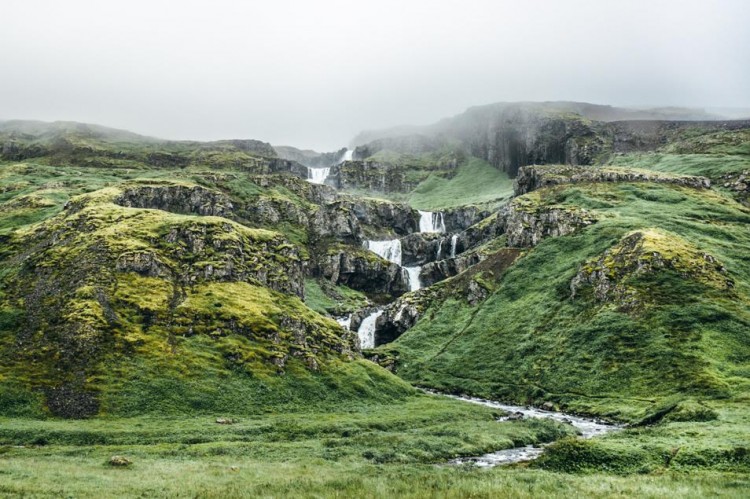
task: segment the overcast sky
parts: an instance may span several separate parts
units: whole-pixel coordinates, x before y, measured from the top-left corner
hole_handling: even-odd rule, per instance
[[[662,105],[750,107],[750,0],[651,0],[639,1],[530,0],[226,1],[164,1],[2,0],[0,7],[0,119],[70,120],[102,124],[155,136],[178,139],[256,138],[270,142],[329,151],[345,145],[358,131],[401,124],[427,124],[476,104],[519,100],[577,100],[616,105]]]

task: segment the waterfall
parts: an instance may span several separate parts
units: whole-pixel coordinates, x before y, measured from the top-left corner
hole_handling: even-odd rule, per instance
[[[401,241],[398,238],[393,240],[377,241],[372,241],[368,240],[364,242],[364,247],[391,262],[401,265],[402,257]]]
[[[420,289],[421,285],[420,280],[421,266],[416,266],[414,267],[403,267],[403,268],[407,275],[410,287],[410,291],[415,291]]]
[[[347,149],[344,154],[342,159],[341,162],[350,161],[354,160],[353,159],[353,155],[354,151],[353,149]]]
[[[439,261],[442,251],[442,247],[443,239],[440,239],[438,242],[437,250],[436,255],[436,261]]]
[[[455,258],[456,254],[456,248],[458,239],[458,235],[454,234],[451,238],[451,245],[450,256],[451,258]]]
[[[330,167],[320,168],[312,168],[308,167],[308,181],[315,184],[324,184],[325,181],[329,174],[331,169]]]
[[[445,232],[444,218],[442,212],[431,212],[418,210],[420,215],[420,232],[431,232],[433,233],[438,232],[440,233]]]
[[[379,309],[363,319],[357,332],[360,342],[361,348],[374,348],[375,344],[375,340],[376,320],[382,315],[383,311]]]
[[[350,315],[339,317],[335,319],[344,329],[348,330],[352,329],[351,328],[352,315],[350,313]]]

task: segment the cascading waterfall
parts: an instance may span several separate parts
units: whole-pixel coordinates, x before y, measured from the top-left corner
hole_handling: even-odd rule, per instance
[[[425,233],[441,233],[445,232],[444,218],[442,212],[431,212],[418,210],[420,215],[420,232]]]
[[[451,245],[450,256],[451,258],[455,258],[456,254],[456,248],[458,239],[458,235],[454,234],[451,238]]]
[[[375,340],[376,320],[382,315],[383,311],[379,309],[363,319],[357,332],[360,342],[361,348],[374,348],[375,344]]]
[[[344,329],[349,330],[351,329],[352,316],[351,314],[343,317],[339,317],[335,319]]]
[[[438,243],[436,255],[436,261],[439,261],[442,251],[443,238],[438,241]]]
[[[413,267],[403,267],[403,269],[407,275],[410,288],[410,291],[415,291],[421,289],[420,275],[422,267],[420,266],[415,266]]]
[[[320,168],[312,168],[308,167],[308,176],[307,180],[312,183],[317,184],[324,184],[325,180],[329,175],[331,169],[330,167]]]
[[[401,265],[402,257],[401,241],[398,238],[393,240],[377,241],[368,240],[364,242],[364,247],[369,250],[377,254],[388,261]]]
[[[347,161],[351,161],[353,160],[353,156],[354,150],[352,149],[347,149],[339,162],[340,163]]]

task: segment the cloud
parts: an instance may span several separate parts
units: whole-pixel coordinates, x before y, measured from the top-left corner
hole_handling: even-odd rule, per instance
[[[63,119],[94,122],[167,138],[256,138],[274,143],[329,150],[345,145],[358,130],[406,123],[425,124],[473,105],[512,100],[579,100],[618,105],[750,106],[750,66],[748,62],[750,6],[745,0],[708,2],[684,0],[612,2],[590,1],[371,1],[179,2],[130,0],[125,2],[5,0],[3,7],[4,27],[0,34],[0,118]]]

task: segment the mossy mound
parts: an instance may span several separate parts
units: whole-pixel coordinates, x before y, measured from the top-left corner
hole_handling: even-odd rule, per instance
[[[597,300],[605,302],[613,302],[624,310],[638,309],[655,298],[654,290],[644,286],[642,277],[660,272],[672,272],[681,277],[712,288],[729,292],[734,286],[734,282],[723,265],[713,256],[698,249],[685,240],[676,235],[653,228],[648,228],[629,233],[614,246],[606,251],[600,257],[586,262],[571,282],[571,292],[573,297],[591,288]]]
[[[471,303],[462,298],[460,289],[428,304],[416,324],[383,350],[396,359],[397,373],[413,382],[442,390],[459,391],[524,403],[552,401],[565,408],[638,422],[647,408],[676,395],[710,401],[733,396],[750,386],[748,371],[750,269],[744,250],[750,239],[746,228],[750,215],[740,204],[711,190],[657,183],[640,182],[563,185],[538,190],[516,199],[521,213],[584,211],[595,221],[559,237],[541,237],[486,289],[486,298]],[[596,297],[594,284],[583,276],[604,276],[611,285],[604,301]],[[509,236],[503,224],[492,223],[502,235],[497,241]],[[639,298],[635,306],[627,300],[631,291]],[[576,295],[571,299],[571,282],[575,282]],[[625,289],[623,298],[612,290]]]
[[[163,405],[152,393],[160,393],[167,384],[176,393],[190,393],[187,399],[216,391],[216,384],[243,391],[260,383],[293,391],[298,380],[309,379],[312,384],[334,383],[334,395],[347,376],[336,382],[329,369],[357,357],[356,335],[306,307],[301,299],[304,293],[303,265],[297,248],[279,233],[244,226],[221,217],[185,215],[161,210],[119,206],[125,198],[132,205],[137,192],[146,192],[145,201],[170,197],[153,196],[155,187],[140,191],[124,186],[104,189],[72,199],[61,213],[37,225],[13,232],[2,247],[0,302],[0,398],[3,409],[23,413],[29,406],[66,417],[86,417],[105,411],[116,413],[134,405],[124,393],[154,402],[151,408],[137,404],[143,412]],[[184,193],[206,199],[206,189],[172,183],[157,188],[181,200]],[[379,378],[385,394],[410,393],[405,384]],[[244,401],[245,409],[255,407],[266,396]],[[192,206],[204,206],[209,214],[220,204],[202,204],[199,199]],[[213,401],[203,401],[202,408],[214,407]],[[345,391],[354,399],[357,392]]]

